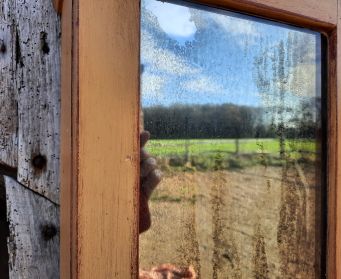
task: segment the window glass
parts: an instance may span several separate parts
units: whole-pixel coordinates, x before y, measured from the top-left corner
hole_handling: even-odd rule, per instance
[[[142,128],[152,135],[145,148],[155,160],[164,177],[148,199],[152,224],[148,230],[140,235],[140,270],[149,277],[153,273],[172,272],[177,269],[189,270],[199,278],[321,278],[321,257],[323,242],[322,216],[323,194],[322,182],[323,164],[321,149],[323,130],[321,114],[322,108],[321,37],[318,33],[240,14],[201,6],[179,1],[167,2],[152,0],[143,0],[141,23],[141,92]]]

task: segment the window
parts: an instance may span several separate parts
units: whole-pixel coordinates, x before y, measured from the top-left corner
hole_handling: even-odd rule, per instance
[[[150,201],[152,224],[150,230],[140,235],[140,268],[147,270],[169,263],[182,268],[190,267],[201,278],[320,278],[324,273],[323,250],[325,238],[323,207],[326,190],[323,139],[325,126],[321,114],[325,109],[322,75],[322,35],[316,32],[240,14],[178,1],[167,3],[154,0],[143,0],[142,5],[141,35],[142,91],[142,105],[145,130],[151,132],[151,139],[146,148],[156,159],[164,174],[163,179],[152,195]]]
[[[151,198],[153,222],[151,230],[141,235],[140,254],[148,253],[151,236],[162,223],[161,207],[166,210],[185,200],[187,208],[179,207],[178,212],[169,211],[186,220],[192,220],[187,228],[181,228],[177,236],[181,241],[166,242],[159,248],[178,251],[175,258],[157,258],[157,251],[150,262],[141,262],[141,268],[149,269],[166,261],[175,265],[193,265],[195,273],[221,276],[228,269],[236,274],[282,275],[284,268],[290,275],[297,266],[295,260],[304,261],[297,272],[303,277],[307,271],[311,278],[317,278],[324,270],[330,278],[339,278],[340,256],[340,205],[337,199],[340,189],[340,165],[337,160],[341,155],[338,145],[339,125],[338,66],[338,4],[336,0],[284,1],[262,0],[202,0],[170,3],[154,2],[159,4],[176,6],[187,20],[185,34],[171,34],[176,26],[165,27],[154,9],[149,7],[149,16],[158,26],[147,40],[142,33],[141,43],[153,45],[153,35],[158,34],[159,69],[147,61],[142,45],[141,59],[143,64],[141,105],[143,109],[146,129],[155,123],[152,108],[158,104],[163,118],[158,125],[165,128],[164,135],[154,135],[147,148],[161,160],[173,161],[159,166],[170,168]],[[139,129],[140,31],[148,11],[144,6],[148,2],[118,0],[108,1],[66,1],[63,6],[62,153],[61,224],[61,273],[64,278],[136,278],[138,274],[138,216],[139,154],[138,133]],[[236,128],[234,136],[223,135],[219,118],[213,134],[202,136],[191,126],[205,127],[205,122],[195,124],[193,114],[198,112],[198,117],[217,113],[220,105],[223,111],[235,110],[234,116],[238,116],[243,106],[252,123],[257,120],[257,129],[249,129],[244,122]],[[234,53],[229,44],[239,35],[228,34],[221,26],[224,21],[250,22],[250,28],[254,28],[260,35],[254,39],[252,35],[242,36],[241,53]],[[214,51],[198,45],[198,32],[205,32],[210,23],[217,27],[205,37],[220,53],[225,48],[229,55],[215,62]],[[180,136],[166,117],[180,99],[181,114],[186,112]],[[201,177],[194,184],[177,188],[178,192],[169,192],[164,183],[170,179],[194,179],[195,174]],[[224,91],[221,100],[197,89],[210,86],[214,92],[231,88],[245,91],[242,99],[236,92],[234,100]],[[168,148],[181,152],[180,160],[156,154],[165,148],[166,140],[170,141]],[[177,78],[179,99],[170,99],[165,82],[175,83]],[[156,98],[145,99],[148,86],[151,94],[165,93],[164,99]],[[226,77],[233,77],[235,66],[243,73],[234,82]],[[160,67],[173,69],[175,73],[160,75]],[[180,249],[187,249],[188,244],[193,254],[183,253],[183,258],[178,257]],[[203,161],[204,148],[215,151]],[[203,233],[203,220],[210,222],[209,231]],[[194,89],[202,96],[191,103]],[[253,249],[248,255],[242,248],[242,244]],[[198,28],[196,21],[207,21],[202,29]],[[239,206],[237,198],[249,200]],[[167,233],[160,230],[158,242]],[[189,241],[186,233],[197,233]],[[179,146],[174,147],[176,139],[183,139]],[[205,4],[216,8],[203,8],[197,4]],[[173,59],[168,59],[165,52],[174,54]],[[274,37],[261,40],[265,33]],[[225,65],[224,71],[219,71],[218,64]],[[190,76],[179,73],[194,70]],[[241,234],[240,230],[249,233],[251,237]],[[312,261],[317,265],[309,271]],[[213,38],[221,32],[220,40]],[[261,92],[272,92],[271,97]],[[263,192],[254,195],[252,190]],[[222,107],[229,103],[229,110]],[[231,180],[234,186],[227,188]],[[295,233],[289,237],[292,227]],[[271,176],[268,180],[260,175]],[[245,69],[248,60],[251,66]],[[270,212],[277,212],[272,218]]]

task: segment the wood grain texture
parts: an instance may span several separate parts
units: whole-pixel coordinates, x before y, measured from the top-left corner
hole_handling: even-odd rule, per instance
[[[328,65],[328,84],[329,88],[328,101],[328,150],[327,149],[328,155],[328,224],[327,237],[328,241],[327,262],[327,268],[328,278],[334,279],[338,278],[336,272],[337,267],[336,262],[336,237],[337,215],[337,193],[338,189],[337,184],[337,153],[335,152],[337,148],[337,110],[338,112],[337,103],[338,98],[337,73],[337,32],[336,30],[329,36]]]
[[[11,9],[9,1],[4,1],[2,5],[3,12],[0,12],[0,165],[5,165],[9,167],[16,168],[17,166],[17,129],[18,125],[17,108],[17,100],[15,90],[15,78],[16,74],[15,53],[14,51],[15,47],[15,39],[11,14],[7,14]]]
[[[79,37],[78,41],[79,53],[79,124],[78,207],[78,278],[118,278],[122,279],[137,278],[137,255],[138,223],[137,225],[139,146],[138,138],[139,98],[139,12],[139,1],[116,0],[112,1],[100,0],[95,2],[91,0],[81,0],[79,4]]]
[[[16,77],[18,100],[19,128],[18,135],[19,139],[18,148],[18,181],[33,190],[59,204],[59,151],[60,113],[60,20],[56,13],[50,0],[31,1],[17,0],[13,11],[15,22],[16,50],[18,73]],[[46,159],[46,166],[44,162],[40,167],[33,167],[32,160],[39,155]]]
[[[329,90],[328,99],[328,119],[332,119],[328,123],[328,139],[327,137],[328,145],[328,185],[328,226],[327,235],[328,241],[327,262],[328,278],[334,278],[336,272],[335,259],[336,221],[336,206],[336,160],[337,158],[335,153],[336,139],[336,126],[337,108],[336,104],[337,94],[337,87],[336,70],[337,66],[336,61],[336,43],[337,41],[336,32],[333,32],[328,39],[329,48],[328,51],[328,76],[329,74],[328,83]]]
[[[337,0],[291,0],[284,1],[282,0],[210,0],[198,0],[202,3],[244,12],[259,16],[303,26],[319,30],[331,30],[337,25]]]
[[[7,213],[10,230],[10,235],[8,240],[9,258],[9,273],[11,279],[32,279],[34,278],[59,279],[59,207],[28,189],[19,184],[11,178],[5,177],[4,181],[5,185],[8,204]]]
[[[72,88],[72,70],[77,68],[77,61],[73,58],[77,57],[73,52],[73,27],[73,16],[72,1],[66,1],[63,6],[62,17],[62,59],[61,64],[62,68],[61,85],[61,167],[61,193],[60,200],[61,204],[60,217],[61,226],[60,235],[61,239],[60,244],[60,252],[62,256],[60,259],[60,270],[61,278],[66,279],[72,278],[76,272],[76,257],[71,256],[77,252],[76,242],[77,244],[76,229],[76,215],[73,211],[77,204],[76,187],[72,187],[73,181],[77,181],[76,172],[73,172],[73,162],[78,159],[77,153],[73,147],[77,145],[77,131],[72,131],[72,127],[78,127],[78,120],[72,121],[73,112],[76,116],[77,108],[75,105],[72,112],[72,98],[77,96],[77,91],[73,95]],[[74,81],[78,80],[75,77]]]
[[[7,212],[10,236],[8,240],[10,278],[59,278],[59,205],[59,163],[60,61],[60,20],[55,11],[50,0],[25,1],[21,0],[2,0],[0,4],[0,142],[0,174],[11,175],[13,179],[5,178]],[[47,159],[46,165],[40,162],[40,166],[34,168],[32,161],[36,155],[41,155]],[[15,181],[17,175],[22,185]],[[58,235],[47,236],[55,233]]]
[[[335,218],[336,226],[336,233],[335,231],[336,239],[336,261],[335,265],[336,267],[336,271],[335,278],[341,278],[341,161],[341,123],[341,1],[338,0],[338,17],[337,40],[337,57],[336,55],[337,63],[337,74],[336,72],[337,80],[337,90],[335,93],[337,97],[336,101],[337,109],[337,114],[335,118],[337,122],[336,127],[336,145],[337,149],[335,153],[337,157],[336,164],[336,197],[336,214]]]

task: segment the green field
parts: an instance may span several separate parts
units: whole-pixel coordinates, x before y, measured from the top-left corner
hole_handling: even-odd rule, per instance
[[[205,153],[236,153],[236,139],[191,139],[187,140],[181,139],[176,139],[174,140],[150,140],[147,146],[147,150],[154,156],[159,157],[179,156],[188,153],[188,155],[199,155]],[[260,153],[271,154],[275,156],[279,154],[280,149],[279,140],[277,139],[239,139],[239,153],[244,154],[249,154]],[[287,153],[295,156],[302,153],[316,153],[316,142],[312,140],[301,140],[287,140],[285,141]]]

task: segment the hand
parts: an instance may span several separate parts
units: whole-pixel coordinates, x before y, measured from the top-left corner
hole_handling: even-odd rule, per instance
[[[140,154],[140,197],[139,220],[139,232],[141,233],[149,229],[151,225],[150,211],[149,210],[148,201],[153,191],[160,182],[162,177],[161,171],[157,169],[157,164],[156,160],[149,155],[144,149],[145,144],[146,144],[150,137],[150,133],[146,131],[142,131],[140,135],[140,145],[141,149]]]
[[[150,271],[140,271],[139,278],[140,279],[161,279],[165,278],[170,279],[196,279],[197,277],[195,272],[192,266],[188,268],[181,268],[183,269],[178,268],[173,265],[169,264],[164,264],[162,265],[154,268]]]

